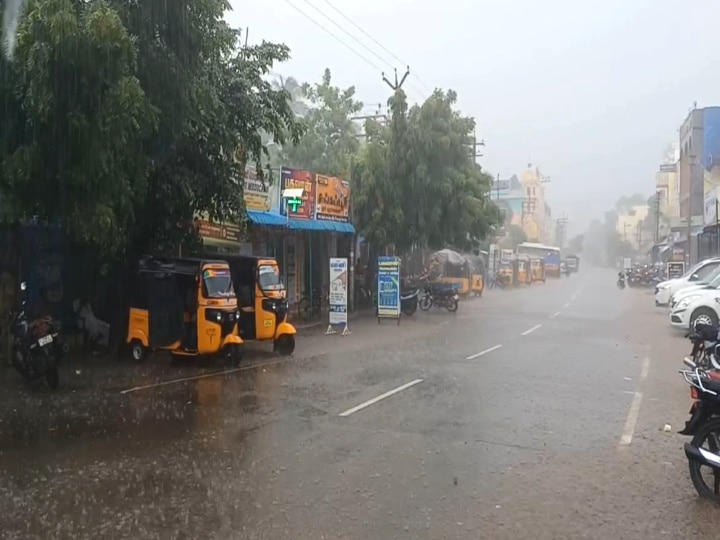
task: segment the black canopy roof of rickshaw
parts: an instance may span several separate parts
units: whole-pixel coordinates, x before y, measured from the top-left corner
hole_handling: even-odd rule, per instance
[[[228,262],[240,262],[238,263],[246,262],[256,264],[260,261],[276,260],[276,258],[272,256],[241,255],[239,254],[237,255],[223,255],[224,260]]]
[[[172,273],[188,275],[197,275],[204,264],[217,264],[228,265],[227,260],[192,258],[173,258],[163,257],[147,256],[141,258],[138,265],[140,271],[149,272],[168,273]]]

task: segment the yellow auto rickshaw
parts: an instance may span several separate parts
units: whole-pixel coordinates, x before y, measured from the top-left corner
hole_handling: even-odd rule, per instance
[[[546,279],[545,276],[544,260],[538,257],[532,257],[530,261],[530,266],[531,282],[533,283],[540,282],[544,283]]]
[[[495,279],[498,285],[504,288],[510,286],[514,283],[514,265],[512,260],[503,259],[499,261],[498,267],[495,275]]]
[[[296,330],[294,326],[287,322],[288,310],[287,291],[282,281],[279,266],[275,258],[238,255],[224,256],[229,264],[240,308],[239,333],[243,340],[273,341],[275,351],[283,355],[290,355],[294,352]]]
[[[452,250],[444,249],[433,254],[433,264],[439,266],[441,277],[436,280],[440,283],[453,284],[457,286],[456,290],[459,295],[465,297],[471,292],[472,268],[470,262],[460,254]]]
[[[514,284],[517,285],[525,284],[530,285],[532,282],[530,267],[530,258],[526,255],[517,254],[514,258]]]
[[[133,359],[138,362],[144,360],[147,349],[169,350],[173,355],[194,356],[222,353],[231,365],[238,365],[242,357],[242,340],[238,335],[237,323],[239,314],[229,267],[226,261],[213,260],[146,257],[140,260],[137,271],[133,277],[130,292],[128,333],[126,338]]]
[[[486,252],[476,252],[475,256],[472,260],[472,273],[470,287],[472,293],[477,296],[482,296],[485,286],[484,277],[486,273],[486,259],[480,255]]]

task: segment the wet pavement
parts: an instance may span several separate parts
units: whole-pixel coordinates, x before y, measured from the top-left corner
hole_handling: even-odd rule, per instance
[[[688,417],[689,393],[677,370],[688,347],[669,327],[666,314],[654,307],[648,291],[616,289],[614,271],[586,269],[570,278],[510,291],[488,291],[483,298],[462,303],[456,315],[434,310],[396,324],[362,317],[350,323],[351,336],[324,336],[322,327],[302,332],[293,358],[279,358],[259,344],[241,369],[231,370],[198,361],[174,366],[161,354],[139,367],[126,360],[89,359],[67,366],[59,392],[29,387],[5,372],[0,387],[0,526],[3,538],[240,538],[244,539],[489,538],[717,538],[715,522],[719,509],[698,500],[691,485],[682,448],[685,439],[674,434]],[[672,424],[673,432],[661,431],[664,423]]]

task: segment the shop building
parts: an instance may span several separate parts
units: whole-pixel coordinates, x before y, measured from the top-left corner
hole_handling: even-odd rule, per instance
[[[350,221],[350,187],[347,181],[305,170],[283,167],[272,181],[258,182],[250,172],[244,183],[244,195],[248,221],[244,235],[233,235],[234,228],[225,224],[213,225],[201,225],[201,235],[208,250],[220,253],[237,253],[274,256],[278,260],[288,292],[288,299],[292,305],[313,292],[327,294],[329,284],[329,259],[333,257],[347,257],[352,265],[354,228]],[[287,189],[302,189],[302,196],[290,199],[282,196]]]

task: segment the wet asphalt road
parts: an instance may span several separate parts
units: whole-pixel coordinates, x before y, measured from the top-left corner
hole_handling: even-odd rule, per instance
[[[648,291],[615,289],[613,271],[586,269],[570,278],[511,291],[488,291],[484,298],[462,303],[457,315],[434,311],[396,324],[366,319],[351,322],[352,336],[326,336],[315,330],[300,338],[293,359],[276,358],[260,347],[243,368],[212,377],[220,367],[194,364],[173,367],[161,356],[142,366],[97,358],[69,367],[58,394],[24,386],[10,373],[2,372],[0,409],[0,528],[3,538],[359,538],[658,538],[717,538],[718,509],[698,500],[689,480],[682,445],[686,439],[660,429],[667,421],[675,432],[687,418],[689,391],[676,372],[688,346],[670,330],[665,312],[655,309]]]

